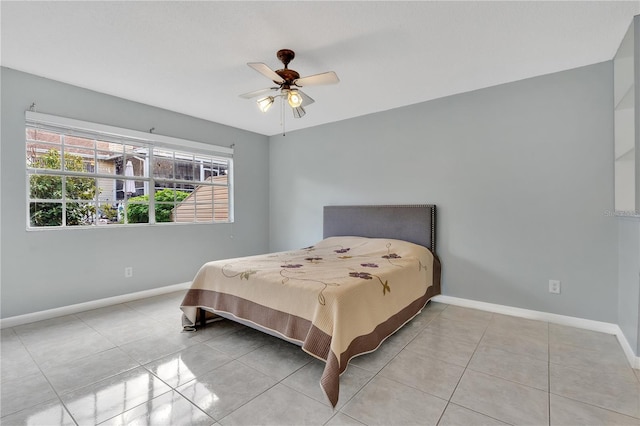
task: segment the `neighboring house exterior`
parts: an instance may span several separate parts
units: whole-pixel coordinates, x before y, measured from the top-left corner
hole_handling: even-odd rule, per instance
[[[190,195],[176,206],[172,211],[172,221],[177,222],[211,222],[212,220],[216,222],[223,222],[229,220],[229,191],[228,186],[198,186]],[[217,183],[226,185],[229,178],[225,175],[221,176],[212,176],[207,178],[207,182]]]

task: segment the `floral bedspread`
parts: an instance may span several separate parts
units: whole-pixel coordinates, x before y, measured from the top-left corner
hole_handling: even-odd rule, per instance
[[[417,314],[434,294],[430,290],[440,274],[439,262],[427,248],[408,242],[390,239],[373,239],[358,237],[332,237],[323,240],[313,246],[298,250],[209,262],[200,268],[180,308],[184,313],[184,326],[192,326],[196,323],[197,308],[202,307],[211,312],[223,313],[256,325],[301,345],[304,351],[326,362],[320,384],[334,407],[339,397],[339,377],[352,357],[375,350],[384,340]]]

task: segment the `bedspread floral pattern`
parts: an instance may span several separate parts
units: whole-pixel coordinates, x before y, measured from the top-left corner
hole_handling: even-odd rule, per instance
[[[390,292],[391,290],[388,284],[388,279],[383,282],[381,278],[370,273],[366,272],[352,272],[348,274],[350,275],[349,276],[368,280],[372,280],[375,276],[378,280],[382,286],[383,290],[383,295],[385,295],[387,291]],[[364,267],[367,264],[363,264]]]
[[[249,280],[250,276],[256,273],[257,273],[257,271],[250,269],[237,273],[232,273],[230,274],[226,272],[225,271],[224,267],[223,266],[222,272],[225,277],[229,278],[233,278],[239,276],[241,281],[242,280],[244,279]]]
[[[400,269],[413,263],[408,262],[402,263],[402,257],[393,251],[394,245],[391,241],[386,244],[387,253],[373,259],[370,254],[357,255],[357,247],[331,246],[320,247],[312,246],[306,247],[297,251],[279,253],[269,256],[275,262],[279,264],[283,285],[292,280],[306,283],[320,287],[317,296],[319,305],[325,305],[326,301],[324,293],[329,286],[343,286],[338,278],[336,282],[314,279],[311,274],[313,266],[326,261],[330,262],[339,259],[344,261],[357,260],[361,268],[380,268],[378,261],[380,260]],[[391,292],[391,287],[387,279],[383,280],[380,276],[356,269],[352,264],[349,268],[348,277],[357,280],[370,280],[374,282],[379,282],[382,288],[382,294],[386,295]],[[231,268],[233,264],[227,264],[222,269],[223,275],[228,278],[234,278],[239,277],[240,281],[249,280],[251,276],[260,273],[260,269],[247,269],[236,272],[229,272],[224,269]],[[419,262],[419,270],[428,270],[426,266]]]

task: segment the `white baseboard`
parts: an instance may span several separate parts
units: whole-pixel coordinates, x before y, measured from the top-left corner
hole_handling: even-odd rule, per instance
[[[443,295],[439,295],[432,298],[433,301],[448,304],[508,315],[529,319],[544,321],[551,323],[579,328],[611,334],[615,335],[623,349],[628,360],[632,368],[636,369],[640,369],[640,357],[635,354],[619,326],[615,324],[561,315],[506,306]]]
[[[525,309],[483,302],[443,295],[434,296],[432,301],[453,305],[541,321],[612,334],[616,336],[622,347],[632,368],[640,369],[640,357],[636,356],[619,326],[615,324]],[[29,323],[81,312],[136,300],[188,289],[191,283],[186,282],[178,284],[117,296],[22,315],[0,319],[0,328],[7,328]]]
[[[0,319],[0,328],[7,328],[34,322],[77,313],[85,311],[136,300],[188,289],[192,282],[186,282],[178,284],[136,292],[72,305],[17,316]]]

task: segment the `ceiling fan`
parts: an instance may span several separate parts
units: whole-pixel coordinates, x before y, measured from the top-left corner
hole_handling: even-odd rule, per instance
[[[299,72],[288,68],[288,64],[294,59],[295,55],[294,51],[287,49],[281,49],[276,53],[277,58],[284,64],[284,68],[275,71],[265,64],[258,62],[251,62],[246,64],[274,82],[277,86],[246,93],[239,96],[243,98],[249,99],[269,94],[274,91],[281,93],[261,97],[257,102],[259,107],[262,112],[268,111],[277,97],[285,98],[292,109],[294,117],[300,118],[306,114],[304,107],[316,102],[312,98],[298,89],[302,87],[331,84],[335,84],[339,82],[339,78],[335,72],[331,71],[300,78]]]

